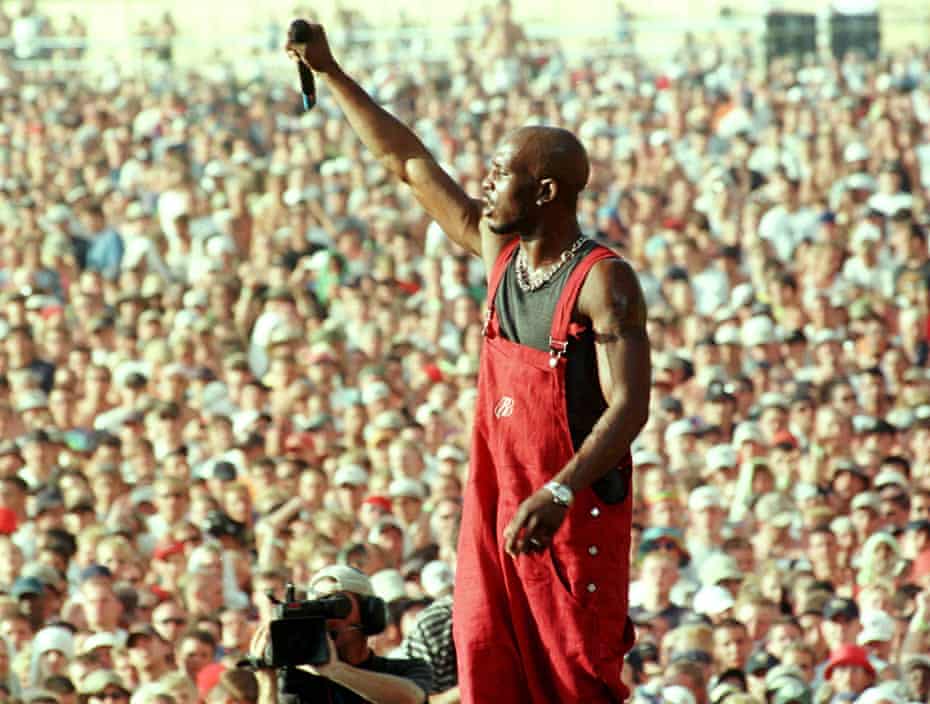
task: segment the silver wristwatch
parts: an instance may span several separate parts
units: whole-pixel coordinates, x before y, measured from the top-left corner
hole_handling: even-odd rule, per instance
[[[573,491],[567,485],[554,481],[550,481],[543,486],[552,494],[553,502],[558,505],[565,507],[570,507],[574,499]]]

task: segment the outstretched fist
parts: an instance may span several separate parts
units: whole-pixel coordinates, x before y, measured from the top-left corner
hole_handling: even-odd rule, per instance
[[[322,25],[306,22],[302,30],[295,39],[293,29],[289,34],[285,49],[289,56],[303,63],[315,71],[325,73],[337,65],[332,55],[324,29]],[[296,38],[305,41],[295,41]]]

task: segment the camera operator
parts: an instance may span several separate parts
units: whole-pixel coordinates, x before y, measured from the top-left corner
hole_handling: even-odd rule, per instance
[[[353,568],[341,565],[333,565],[323,569],[312,578],[309,587],[312,598],[318,598],[334,594],[344,594],[352,601],[352,610],[346,618],[326,620],[330,658],[325,665],[296,667],[288,672],[286,689],[296,693],[298,702],[338,702],[342,704],[368,703],[373,704],[425,704],[433,675],[428,664],[419,659],[388,659],[375,655],[369,646],[366,631],[371,634],[372,630],[365,618],[377,619],[371,615],[374,593],[368,577]],[[278,704],[277,674],[269,667],[256,671],[259,688],[259,704]],[[253,637],[250,650],[252,656],[259,659],[264,656],[269,640],[269,627],[267,623],[260,626]],[[383,603],[376,603],[383,610]]]

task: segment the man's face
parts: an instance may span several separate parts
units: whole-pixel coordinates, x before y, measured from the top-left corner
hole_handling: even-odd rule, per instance
[[[906,678],[913,700],[918,701],[927,701],[930,696],[930,668],[919,666],[913,666],[907,671]]]
[[[909,520],[913,521],[920,520],[930,520],[930,494],[916,494],[912,496]]]
[[[866,689],[872,681],[872,677],[869,674],[863,667],[855,665],[839,665],[833,669],[831,680],[834,690],[838,693],[860,693]]]
[[[742,669],[752,647],[745,628],[728,627],[717,629],[714,633],[714,651],[715,659],[721,669],[738,668]]]
[[[530,229],[533,224],[533,216],[531,206],[537,185],[520,158],[518,146],[509,140],[505,140],[500,146],[492,160],[488,173],[482,184],[485,204],[483,214],[491,231],[497,234],[513,234]]]
[[[183,610],[175,604],[168,603],[158,606],[153,612],[153,626],[158,633],[170,643],[174,643],[187,626],[187,619]]]
[[[198,673],[213,660],[213,652],[209,645],[197,639],[191,638],[185,638],[181,643],[178,649],[177,660],[183,670],[195,681]]]

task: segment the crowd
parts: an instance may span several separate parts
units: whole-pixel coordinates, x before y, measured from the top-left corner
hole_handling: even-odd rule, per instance
[[[301,588],[322,567],[339,562],[364,570],[390,609],[388,628],[373,640],[377,654],[414,653],[432,661],[436,692],[454,691],[454,655],[447,641],[456,544],[482,327],[484,283],[481,263],[460,253],[355,139],[322,90],[317,109],[301,114],[293,74],[239,83],[224,72],[178,70],[151,80],[73,80],[16,69],[14,53],[0,55],[0,643],[0,702],[143,702],[254,701],[254,678],[234,665],[289,580]],[[632,609],[639,642],[626,660],[636,700],[680,704],[930,703],[930,248],[930,49],[918,46],[869,63],[856,56],[766,64],[748,42],[732,48],[689,38],[670,62],[650,65],[629,52],[601,52],[572,63],[555,41],[528,39],[502,6],[482,18],[488,30],[457,44],[449,61],[426,61],[402,43],[392,64],[368,66],[363,45],[346,45],[343,57],[378,100],[411,125],[467,190],[478,197],[489,153],[504,133],[521,124],[557,123],[576,132],[589,150],[593,174],[580,206],[583,230],[632,262],[648,302],[654,373],[651,418],[636,442]]]

